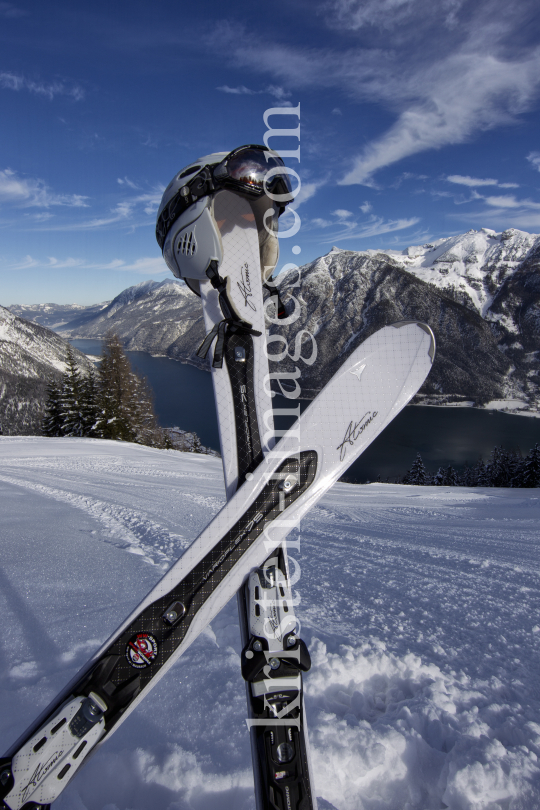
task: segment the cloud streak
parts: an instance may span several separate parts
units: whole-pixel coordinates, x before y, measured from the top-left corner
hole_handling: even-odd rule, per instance
[[[332,213],[333,219],[316,218],[306,223],[306,230],[328,231],[315,240],[320,244],[327,244],[352,239],[359,240],[410,228],[419,222],[419,218],[403,218],[395,220],[387,220],[372,213],[365,222],[358,222],[352,212],[344,209],[338,209]]]
[[[489,54],[460,53],[449,56],[431,69],[430,76],[418,90],[424,97],[400,114],[397,121],[384,135],[367,146],[356,159],[352,170],[343,177],[341,184],[373,184],[373,175],[381,169],[420,152],[469,141],[477,132],[514,122],[519,114],[529,108],[536,96],[540,83],[540,48],[520,61],[508,61]]]
[[[75,194],[58,194],[52,191],[43,180],[32,178],[23,178],[10,168],[0,171],[0,204],[7,204],[25,208],[31,207],[48,208],[52,206],[87,207],[86,196]]]
[[[242,85],[234,87],[224,85],[216,88],[218,91],[234,95],[258,95],[263,94],[272,96],[278,100],[282,101],[289,97],[292,93],[279,86],[270,85],[261,90],[254,90]],[[289,102],[285,102],[284,106],[288,106]]]
[[[516,183],[499,183],[496,179],[488,178],[481,179],[468,176],[455,175],[451,175],[446,178],[449,182],[456,184],[463,185],[473,188],[488,186],[495,186],[501,188],[516,188],[520,185]]]
[[[82,100],[85,94],[83,88],[75,84],[68,84],[63,81],[56,81],[48,83],[41,82],[29,79],[22,75],[9,72],[0,72],[0,88],[19,92],[25,90],[36,95],[52,100],[57,96],[67,96],[76,101]]]
[[[526,46],[526,24],[535,9],[531,0],[524,0],[511,16],[502,0],[443,0],[435,4],[426,0],[336,0],[321,4],[329,27],[347,30],[347,46],[341,50],[324,47],[311,49],[278,44],[244,46],[251,37],[243,36],[241,49],[230,32],[227,44],[235,65],[270,74],[289,88],[336,89],[356,102],[375,103],[395,114],[395,123],[364,147],[340,182],[345,185],[356,184],[375,186],[374,176],[381,170],[413,155],[471,141],[484,131],[513,123],[536,103],[540,89],[540,49],[535,42]]]
[[[36,268],[57,270],[62,269],[87,270],[113,270],[131,272],[147,276],[152,275],[168,273],[168,268],[161,257],[142,257],[132,262],[121,259],[113,259],[108,262],[91,263],[79,258],[67,257],[61,260],[54,257],[48,257],[44,259],[36,259],[29,255],[25,255],[20,261],[8,266],[7,269],[17,271]]]

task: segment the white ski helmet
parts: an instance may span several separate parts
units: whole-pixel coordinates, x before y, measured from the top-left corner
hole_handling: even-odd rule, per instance
[[[221,237],[213,213],[213,201],[216,191],[228,189],[247,198],[252,208],[258,229],[261,265],[262,269],[276,266],[279,254],[279,246],[277,235],[279,215],[285,210],[285,206],[294,199],[289,178],[282,160],[276,152],[260,145],[246,145],[229,152],[220,152],[204,156],[183,169],[173,178],[164,192],[157,216],[156,237],[166,263],[174,276],[184,279],[193,291],[199,294],[199,281],[206,280],[206,271],[211,260],[221,262],[223,257]]]

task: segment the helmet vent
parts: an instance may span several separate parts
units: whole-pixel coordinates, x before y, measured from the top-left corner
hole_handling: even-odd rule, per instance
[[[197,245],[194,234],[191,230],[190,232],[186,233],[179,239],[177,249],[178,253],[188,256],[192,256],[196,253]]]

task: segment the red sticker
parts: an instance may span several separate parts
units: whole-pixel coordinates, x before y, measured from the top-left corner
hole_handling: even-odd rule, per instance
[[[130,665],[137,669],[142,669],[151,665],[154,661],[157,655],[158,649],[158,644],[155,638],[151,634],[145,633],[139,633],[131,638],[126,647],[126,657]]]

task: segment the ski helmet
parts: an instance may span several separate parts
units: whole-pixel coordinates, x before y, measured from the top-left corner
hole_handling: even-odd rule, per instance
[[[258,229],[261,264],[267,278],[277,263],[279,252],[277,233],[279,216],[293,199],[290,181],[282,160],[276,152],[259,145],[246,145],[229,152],[218,152],[200,158],[177,173],[165,190],[158,212],[156,228],[156,237],[168,267],[176,277],[184,279],[190,288],[198,294],[199,281],[206,279],[206,271],[211,260],[222,261],[223,253],[220,232],[213,214],[213,200],[218,190],[227,189],[246,197],[250,202]]]

